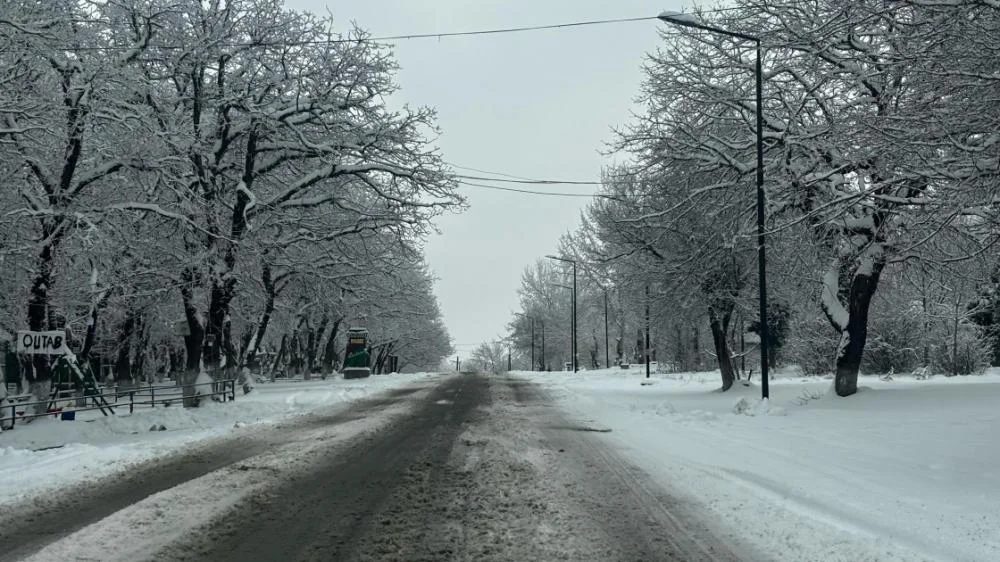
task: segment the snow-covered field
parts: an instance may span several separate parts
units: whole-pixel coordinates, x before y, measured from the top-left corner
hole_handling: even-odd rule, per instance
[[[653,375],[652,384],[644,387],[641,371],[621,369],[578,373],[517,373],[547,386],[573,414],[613,430],[607,437],[667,488],[701,505],[722,531],[750,544],[768,559],[804,561],[1000,560],[1000,439],[1000,374],[952,378],[937,376],[924,380],[897,376],[891,382],[863,376],[859,394],[846,399],[834,396],[829,379],[786,377],[771,382],[771,401],[762,406],[759,387],[738,385],[720,394],[718,374]]]
[[[269,423],[332,405],[347,403],[433,376],[426,374],[405,374],[349,380],[333,378],[327,380],[291,381],[261,384],[248,396],[237,390],[236,402],[208,404],[196,409],[186,409],[180,406],[137,407],[133,414],[127,414],[127,402],[117,415],[105,417],[98,411],[80,412],[74,422],[42,417],[29,424],[18,424],[14,430],[0,432],[0,506],[43,491],[105,476],[124,469],[132,464],[172,452],[192,443],[224,435],[257,423]],[[164,431],[150,431],[152,426],[166,427]]]

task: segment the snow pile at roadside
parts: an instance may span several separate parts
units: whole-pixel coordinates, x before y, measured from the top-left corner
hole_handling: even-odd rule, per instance
[[[646,379],[636,370],[608,370],[583,373],[518,373],[546,385],[567,409],[614,430],[608,437],[620,443],[630,457],[666,487],[704,507],[719,526],[778,560],[1000,560],[1000,517],[995,500],[1000,489],[1000,448],[996,444],[1000,426],[1000,375],[949,378],[937,376],[924,380],[898,375],[888,381],[862,376],[860,393],[847,399],[834,396],[829,379],[786,377],[771,381],[771,400],[761,401],[759,386],[738,384],[726,393],[718,392],[718,373],[654,375],[652,385],[640,385]]]
[[[56,418],[40,418],[28,424],[17,424],[14,430],[0,433],[0,504],[18,500],[35,491],[62,486],[112,473],[129,465],[177,450],[187,444],[223,435],[252,424],[272,422],[325,407],[359,400],[374,394],[409,384],[435,375],[420,373],[347,380],[337,379],[302,381],[286,381],[259,385],[253,393],[244,396],[237,388],[236,401],[226,403],[202,402],[202,408],[185,409],[178,402],[168,407],[136,406],[133,414],[129,414],[127,401],[115,406],[117,415],[104,417],[99,411],[78,412],[76,421],[61,421]]]

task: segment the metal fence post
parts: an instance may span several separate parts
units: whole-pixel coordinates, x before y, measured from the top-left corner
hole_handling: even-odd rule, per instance
[[[129,411],[131,415],[134,411],[134,391],[130,391],[129,394],[130,398]]]
[[[151,394],[151,399],[150,403],[151,407],[155,408],[155,386],[151,386],[150,388]]]

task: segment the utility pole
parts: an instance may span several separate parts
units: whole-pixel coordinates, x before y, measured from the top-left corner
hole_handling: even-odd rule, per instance
[[[577,331],[577,262],[572,260],[573,268],[573,283],[572,306],[572,336],[573,340],[572,344],[573,362],[573,369],[574,373],[578,372],[578,362]]]
[[[535,321],[533,316],[529,317],[531,330],[531,362],[529,370],[533,371],[537,369],[535,362],[535,326],[534,328]]]
[[[669,11],[659,14],[658,19],[670,24],[694,28],[751,42],[755,45],[756,59],[754,71],[755,90],[756,152],[756,195],[758,274],[759,323],[760,348],[761,394],[763,399],[769,399],[769,337],[766,272],[765,237],[765,207],[766,197],[764,189],[763,126],[763,81],[761,37],[714,27],[700,21],[695,15]]]
[[[521,316],[527,318],[530,322],[531,344],[531,362],[528,370],[536,371],[535,358],[535,317],[530,315],[522,313],[516,312],[514,314],[517,316]]]
[[[604,312],[605,334],[606,367],[607,369],[611,369],[610,368],[609,339],[608,334],[608,295],[607,290],[602,287],[604,294]]]
[[[650,379],[650,318],[649,295],[649,286],[646,284],[645,291],[645,350],[645,364],[646,378]]]
[[[561,257],[553,255],[547,255],[546,258],[572,264],[573,268],[572,302],[571,333],[572,342],[571,343],[571,349],[573,372],[578,372],[577,347],[577,264],[576,260]]]
[[[456,372],[460,371],[460,358],[457,354],[456,357],[456,369],[455,367]]]
[[[545,348],[545,325],[543,320],[541,323],[541,359],[542,371],[546,371]]]

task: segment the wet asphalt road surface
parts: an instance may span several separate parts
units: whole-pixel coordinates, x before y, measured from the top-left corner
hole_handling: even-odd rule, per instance
[[[399,389],[336,411],[307,415],[269,428],[205,442],[184,453],[157,459],[136,467],[116,479],[68,491],[44,502],[18,508],[23,515],[0,526],[0,562],[20,559],[77,531],[86,535],[89,526],[138,501],[227,467],[241,469],[255,457],[277,456],[280,467],[259,486],[245,491],[231,508],[220,508],[199,522],[197,513],[183,514],[194,527],[169,544],[156,544],[144,559],[160,561],[334,561],[357,562],[382,561],[724,561],[760,559],[721,537],[696,507],[674,497],[619,454],[612,436],[591,422],[567,418],[539,386],[520,379],[469,374],[446,376],[427,384]],[[371,417],[372,429],[337,439],[338,429]],[[104,552],[115,552],[113,540]],[[309,446],[329,440],[330,446]]]
[[[544,560],[657,561],[737,560],[728,547],[689,516],[688,509],[652,484],[645,474],[622,460],[601,439],[599,429],[565,419],[535,385],[514,379],[464,375],[451,378],[429,394],[412,414],[316,464],[313,469],[251,498],[225,517],[210,524],[185,544],[159,553],[156,559],[212,561],[518,561]]]
[[[0,562],[16,561],[28,556],[45,546],[145,498],[260,454],[289,441],[311,428],[326,427],[357,419],[405,400],[411,395],[419,391],[420,387],[407,387],[391,391],[376,398],[361,400],[349,410],[332,413],[314,413],[277,424],[271,428],[203,442],[184,451],[137,464],[116,478],[89,482],[47,495],[29,505],[15,506],[17,517],[5,518],[0,526]]]

